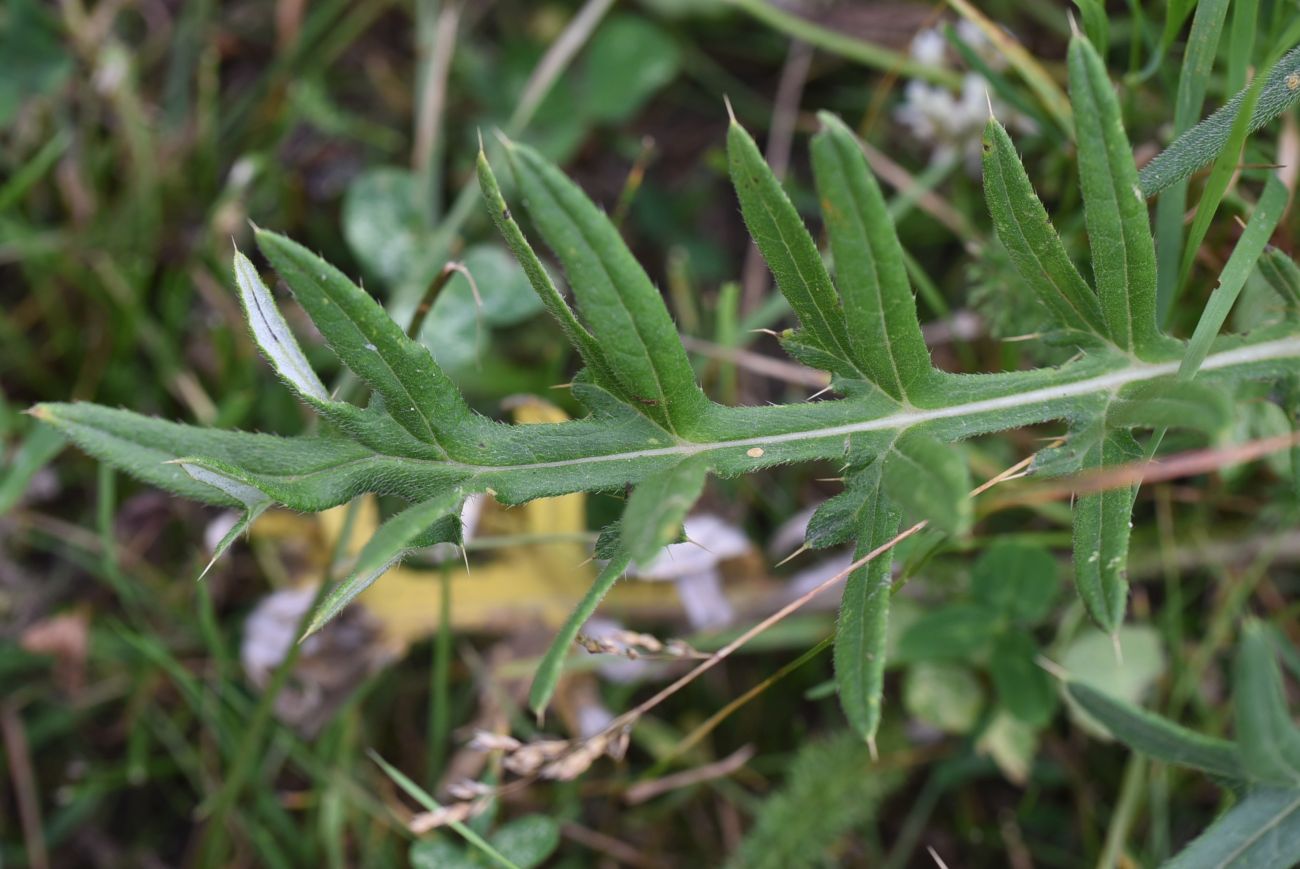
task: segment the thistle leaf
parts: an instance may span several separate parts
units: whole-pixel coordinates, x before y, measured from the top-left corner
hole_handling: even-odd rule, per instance
[[[1248,91],[1248,85],[1240,91],[1226,104],[1195,126],[1185,132],[1144,167],[1140,175],[1140,183],[1144,196],[1149,197],[1185,178],[1217,157],[1227,142]],[[1269,71],[1250,116],[1248,131],[1253,133],[1275,118],[1300,99],[1300,45],[1288,51]]]
[[[344,274],[300,245],[272,232],[257,230],[257,244],[288,285],[339,358],[382,397],[387,412],[416,439],[438,446],[445,456],[449,446],[467,440],[473,416],[458,391],[433,360],[428,350],[408,337],[375,300],[350,281]]]
[[[792,204],[750,135],[734,120],[729,127],[727,145],[731,177],[750,233],[776,279],[777,286],[789,301],[804,328],[808,340],[830,355],[851,364],[853,357],[843,310],[817,247]]]
[[[836,283],[843,302],[843,312],[855,361],[877,387],[896,399],[905,399],[915,382],[926,380],[933,374],[930,357],[921,332],[901,246],[881,192],[855,136],[836,116],[821,112],[822,131],[812,138],[812,159],[818,192],[833,251]]]
[[[629,501],[621,521],[621,537],[622,545],[634,563],[645,564],[654,558],[664,546],[675,541],[680,534],[684,518],[701,493],[708,470],[707,460],[704,456],[687,459],[663,473],[650,477],[637,487]]]
[[[970,482],[968,469],[960,453],[929,434],[914,430],[906,432],[896,439],[885,460],[883,476],[885,491],[893,502],[910,514],[930,521],[935,528],[948,534],[959,535],[967,530],[973,518],[973,507],[969,496]]]
[[[1248,278],[1264,250],[1288,203],[1290,191],[1274,172],[1269,177],[1248,222],[1221,273],[1218,285],[1208,301],[1185,352],[1179,370],[1180,376],[1188,378],[1197,372],[1210,349],[1213,340],[1219,333]]]
[[[620,394],[673,434],[690,433],[708,405],[662,298],[606,216],[565,175],[529,147],[512,143],[507,151],[530,216],[547,243],[562,262],[582,314],[603,355],[610,372],[621,386]]]
[[[631,564],[631,559],[624,548],[620,548],[602,569],[588,591],[552,641],[538,666],[530,688],[529,705],[539,720],[543,717],[562,675],[565,660],[570,653],[578,632],[595,611],[600,602]]]
[[[421,503],[411,506],[387,520],[366,544],[358,555],[351,574],[328,593],[313,615],[304,637],[316,632],[341,611],[358,595],[372,584],[385,572],[404,557],[410,549],[420,544],[427,545],[431,542],[426,535],[431,526],[448,516],[458,514],[463,494],[453,489]]]
[[[624,571],[634,562],[643,563],[653,558],[662,548],[678,539],[685,516],[701,492],[708,471],[707,458],[699,456],[688,458],[662,473],[651,477],[633,490],[619,525],[617,550],[552,642],[537,671],[530,692],[530,706],[539,717],[543,715],[562,673],[563,664],[581,627],[593,614],[601,601]]]
[[[360,445],[338,437],[308,437],[286,438],[270,435],[218,430],[182,425],[126,411],[86,403],[37,405],[33,414],[63,432],[87,452],[148,483],[196,501],[227,507],[245,506],[242,500],[216,487],[197,481],[175,461],[182,458],[201,456],[244,467],[254,473],[314,473],[344,466],[373,454]],[[253,488],[262,488],[246,481]]]
[[[493,222],[520,264],[539,298],[561,327],[566,336],[602,387],[618,394],[620,387],[596,339],[579,320],[563,297],[508,208],[500,189],[498,181],[484,152],[480,150],[477,162],[477,174],[481,191]],[[626,396],[619,396],[625,402],[629,400]]]
[[[271,498],[259,490],[239,480],[182,460],[177,463],[185,472],[196,481],[212,487],[240,501],[245,508],[240,517],[217,544],[209,561],[199,576],[201,580],[225,552],[273,502]]]
[[[1230,742],[1201,735],[1164,718],[1081,682],[1071,682],[1066,685],[1067,692],[1085,711],[1103,725],[1113,736],[1133,749],[1163,762],[1194,768],[1228,780],[1241,781],[1244,775],[1237,746]]]
[[[1259,622],[1252,620],[1244,628],[1237,654],[1234,671],[1234,700],[1237,739],[1246,771],[1256,782],[1300,786],[1300,733],[1287,708],[1281,673],[1267,632]]]
[[[321,402],[328,401],[328,395],[323,384],[310,364],[279,310],[269,290],[262,281],[254,266],[242,252],[236,250],[234,257],[234,274],[244,312],[256,342],[279,375],[301,396]]]
[[[1060,328],[1107,337],[1108,332],[1096,294],[1086,283],[1071,260],[1027,177],[1022,163],[1005,129],[997,120],[991,118],[986,126],[983,141],[984,195],[998,236],[1019,272]]]
[[[234,274],[241,304],[255,341],[274,369],[302,400],[351,437],[379,452],[422,458],[444,456],[437,448],[417,439],[385,413],[362,409],[348,403],[331,399],[280,312],[273,296],[248,258],[236,250],[234,261]]]
[[[1142,428],[1151,429],[1182,428],[1194,429],[1209,435],[1215,435],[1227,430],[1232,422],[1232,405],[1225,391],[1200,381],[1181,381],[1174,378],[1165,378],[1125,387],[1119,392],[1119,397],[1110,404],[1106,412],[1106,423],[1116,428]]]
[[[1250,793],[1219,818],[1186,848],[1164,865],[1163,869],[1228,869],[1279,869],[1290,864],[1300,840],[1300,793],[1293,789],[1261,788]]]
[[[1078,161],[1094,274],[1104,320],[1113,343],[1142,357],[1150,356],[1160,343],[1155,318],[1156,271],[1154,247],[1145,200],[1138,184],[1131,149],[1121,121],[1119,104],[1102,61],[1084,37],[1074,37],[1068,51],[1069,80],[1078,142]]]
[[[1074,564],[1076,586],[1089,614],[1102,630],[1113,634],[1122,622],[1126,605],[1128,589],[1126,570],[1132,511],[1137,489],[1133,485],[1077,496],[1073,509]],[[1097,468],[1138,459],[1142,454],[1141,448],[1127,431],[1110,431],[1086,451],[1083,461],[1086,468]]]
[[[889,613],[892,570],[892,551],[888,551],[849,574],[841,600],[833,649],[835,677],[841,706],[853,730],[864,740],[873,741],[880,725],[885,659],[886,627]],[[846,492],[837,498],[837,505],[823,521],[822,528],[840,525],[857,537],[855,559],[860,558],[892,539],[898,532],[901,517],[884,496],[881,461],[877,461],[852,477]],[[810,542],[815,532],[811,522],[809,529]]]

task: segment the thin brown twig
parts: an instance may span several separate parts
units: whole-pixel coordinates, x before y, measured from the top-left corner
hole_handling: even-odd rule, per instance
[[[1072,496],[1208,473],[1234,464],[1256,460],[1272,453],[1300,445],[1300,433],[1270,437],[1223,447],[1188,451],[1164,458],[1148,461],[1140,460],[1071,476],[1037,487],[1007,495],[986,505],[989,510],[1048,502]]]
[[[439,9],[434,28],[433,38],[426,59],[417,117],[412,157],[413,168],[419,173],[429,172],[438,147],[446,96],[447,80],[455,44],[461,11],[461,2],[448,2]]]
[[[531,75],[508,123],[508,129],[515,133],[531,117],[563,70],[567,67],[571,59],[582,47],[613,4],[614,0],[588,0],[549,48]]]
[[[32,767],[29,747],[23,722],[16,708],[11,703],[5,703],[0,709],[0,727],[9,763],[10,775],[18,807],[19,819],[25,846],[28,865],[34,869],[49,869],[49,859],[45,845],[36,778]]]
[[[656,779],[638,783],[627,790],[624,795],[624,801],[631,805],[640,804],[668,792],[712,780],[728,776],[742,767],[754,756],[755,750],[752,745],[746,745],[721,760],[688,769]]]

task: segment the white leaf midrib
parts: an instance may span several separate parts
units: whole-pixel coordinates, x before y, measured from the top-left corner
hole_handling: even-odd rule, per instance
[[[477,473],[540,470],[597,463],[629,461],[646,458],[684,456],[729,449],[748,449],[808,440],[906,428],[928,422],[1020,408],[1041,403],[1115,391],[1129,384],[1176,374],[1179,361],[1161,363],[1135,363],[1123,369],[1070,383],[1040,388],[1017,394],[929,409],[910,409],[865,421],[785,433],[714,442],[682,442],[670,447],[654,448],[536,463],[492,466],[458,462],[437,462]],[[1219,370],[1269,360],[1300,356],[1300,336],[1231,349],[1207,357],[1201,371]]]

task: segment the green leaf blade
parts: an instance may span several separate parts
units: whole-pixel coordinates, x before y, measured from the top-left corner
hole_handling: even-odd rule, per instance
[[[1149,354],[1160,342],[1155,320],[1156,269],[1155,251],[1145,201],[1139,184],[1131,150],[1121,119],[1119,104],[1102,61],[1085,38],[1077,36],[1071,41],[1068,53],[1069,79],[1079,148],[1078,163],[1084,202],[1085,221],[1091,246],[1093,267],[1102,311],[1112,341],[1121,348],[1142,355]]]
[[[562,262],[582,314],[612,376],[623,386],[622,391],[642,412],[676,434],[690,433],[708,406],[662,297],[623,241],[614,225],[569,178],[529,147],[512,142],[507,151],[528,210],[538,230]]]
[[[1291,865],[1300,845],[1300,790],[1266,788],[1252,792],[1216,821],[1181,852],[1164,865],[1164,869],[1278,869]]]
[[[1226,104],[1206,119],[1185,132],[1144,167],[1140,175],[1140,182],[1144,195],[1149,197],[1185,178],[1217,157],[1223,150],[1245,101],[1249,87],[1241,90]],[[1300,45],[1286,53],[1267,75],[1249,117],[1248,131],[1253,133],[1277,117],[1300,99],[1300,87],[1293,76],[1300,76]]]
[[[1137,487],[1124,486],[1115,489],[1083,494],[1076,498],[1073,509],[1074,560],[1076,587],[1091,618],[1105,632],[1114,634],[1122,622],[1127,603],[1128,587],[1126,572],[1132,512]],[[1112,431],[1090,447],[1084,457],[1085,467],[1099,468],[1140,458],[1143,451],[1127,431]]]
[[[258,245],[342,361],[381,395],[388,413],[416,439],[443,449],[464,441],[474,418],[459,392],[433,360],[428,350],[406,336],[378,303],[335,268],[290,239],[261,229],[256,234]]]
[[[833,652],[834,673],[841,707],[855,734],[873,744],[881,722],[885,658],[886,627],[889,613],[892,572],[892,551],[887,551],[850,574],[846,582],[837,619]],[[855,559],[863,557],[897,536],[901,519],[897,510],[891,508],[884,493],[883,468],[877,459],[851,483],[860,507],[856,511],[857,539]]]
[[[1300,787],[1300,733],[1287,708],[1281,673],[1267,632],[1259,622],[1251,620],[1243,631],[1234,668],[1234,700],[1237,734],[1245,769],[1256,782]]]
[[[973,517],[973,505],[968,493],[971,487],[967,465],[959,452],[932,436],[920,431],[906,431],[896,439],[885,459],[883,477],[885,490],[892,501],[909,514],[929,520],[933,527],[948,534],[960,535],[969,528]]]
[[[796,210],[750,135],[734,120],[728,129],[727,146],[730,173],[746,225],[770,269],[782,294],[786,296],[808,335],[821,349],[839,359],[850,361],[853,357],[843,311],[817,247]]]
[[[462,498],[461,491],[451,490],[439,496],[411,506],[387,520],[360,551],[350,574],[326,595],[313,615],[304,637],[315,633],[376,581],[390,568],[402,559],[410,548],[420,541],[426,531],[438,521],[455,512]]]
[[[1065,690],[1085,711],[1103,725],[1117,739],[1133,749],[1163,762],[1197,769],[1228,780],[1241,781],[1244,775],[1237,747],[1230,742],[1201,735],[1153,713],[1082,682],[1068,682]]]
[[[916,381],[932,375],[931,359],[922,335],[901,246],[883,197],[855,135],[836,117],[827,113],[819,114],[823,129],[812,140],[812,158],[817,188],[833,251],[836,284],[843,302],[843,312],[854,357],[873,383],[896,399],[905,399]]]
[[[984,187],[987,204],[998,236],[1018,270],[1061,328],[1108,337],[1108,330],[1096,294],[1086,283],[1066,251],[1031,183],[1006,129],[995,119],[989,119],[983,138]]]

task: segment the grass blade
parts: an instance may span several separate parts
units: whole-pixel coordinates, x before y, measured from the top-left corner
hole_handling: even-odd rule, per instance
[[[431,795],[374,751],[370,749],[369,754],[374,761],[392,781],[427,811],[438,811],[441,807]],[[448,826],[492,862],[504,869],[520,869],[517,865],[504,856],[470,827],[460,821],[449,821]]]
[[[1189,378],[1198,370],[1208,354],[1213,341],[1218,335],[1250,274],[1254,269],[1287,206],[1289,193],[1284,183],[1274,174],[1270,174],[1256,207],[1220,276],[1219,284],[1211,295],[1188,345],[1179,370],[1179,377]]]
[[[1228,0],[1204,0],[1197,4],[1185,52],[1175,100],[1174,133],[1176,137],[1191,127],[1201,116],[1206,90],[1227,12]],[[1157,205],[1156,223],[1158,287],[1157,295],[1160,323],[1164,321],[1178,291],[1183,235],[1183,216],[1186,206],[1187,187],[1185,181],[1179,181],[1163,192]]]

